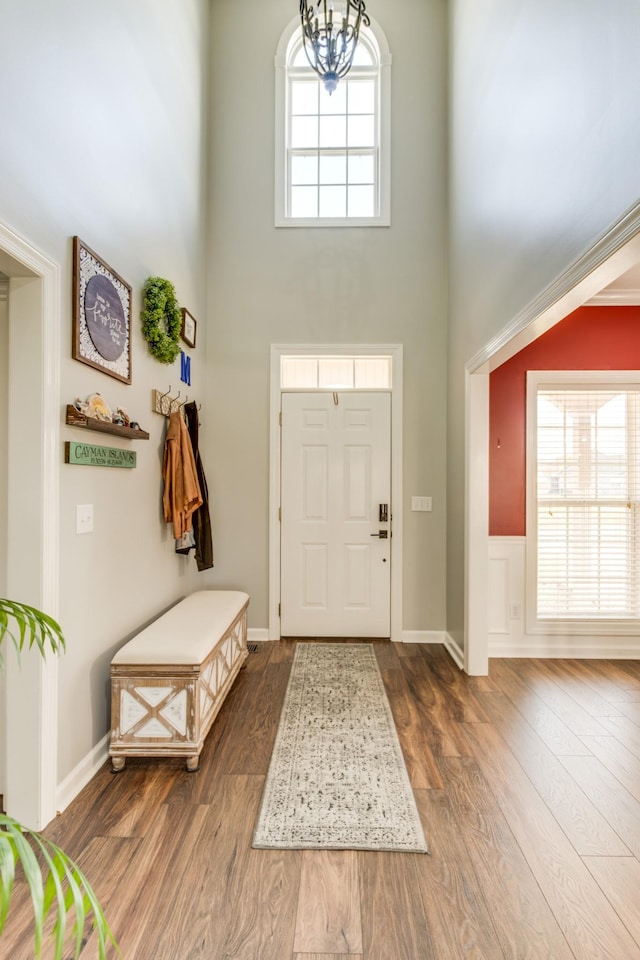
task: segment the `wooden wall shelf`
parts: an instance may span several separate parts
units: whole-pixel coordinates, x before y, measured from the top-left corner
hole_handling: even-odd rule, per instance
[[[118,425],[110,422],[88,417],[78,411],[73,405],[68,404],[66,408],[66,416],[65,421],[67,425],[88,429],[97,432],[106,433],[131,439],[149,439],[149,433],[141,429],[133,429],[129,427]]]

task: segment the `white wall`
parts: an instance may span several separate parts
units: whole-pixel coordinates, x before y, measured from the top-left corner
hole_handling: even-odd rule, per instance
[[[260,0],[216,0],[212,7],[212,140],[209,283],[209,408],[212,431],[205,462],[211,477],[216,563],[213,579],[217,585],[242,587],[250,593],[249,626],[264,627],[268,624],[268,453],[269,353],[270,343],[404,343],[404,628],[408,630],[442,630],[445,616],[444,551],[445,493],[446,225],[446,4],[441,0],[377,0],[372,13],[387,35],[392,55],[392,224],[390,228],[312,229],[274,228],[274,58],[280,35],[296,11],[289,0],[273,0],[267,11]],[[433,514],[410,513],[410,494],[432,495]],[[240,55],[233,38],[243,39]]]
[[[450,299],[448,441],[447,631],[463,644],[464,406],[464,366],[637,201],[640,194],[637,159],[640,148],[640,62],[637,55],[640,38],[640,6],[630,0],[523,0],[452,0],[450,5],[451,93]]]
[[[8,383],[8,281],[0,274],[0,596],[6,596],[7,562],[7,468],[6,460],[7,450],[7,433],[8,411],[7,407]],[[4,736],[6,722],[5,713],[5,671],[0,669],[0,794],[4,794],[6,789],[5,771],[6,767],[6,754]]]
[[[5,596],[7,569],[6,544],[7,518],[7,475],[6,462],[8,411],[7,407],[8,399],[8,281],[0,274],[0,596]]]
[[[98,390],[112,407],[120,404],[151,433],[151,439],[129,444],[114,437],[111,446],[130,446],[139,455],[136,471],[64,466],[60,450],[60,618],[69,647],[59,667],[59,781],[66,777],[108,730],[108,665],[113,652],[143,624],[182,595],[204,583],[192,559],[177,557],[160,513],[163,418],[151,413],[151,389],[179,387],[179,362],[168,368],[151,359],[140,333],[141,288],[147,275],[162,275],[174,281],[179,300],[201,321],[192,362],[192,397],[204,399],[206,327],[205,318],[205,231],[208,0],[99,0],[89,8],[79,0],[24,0],[19,4],[0,0],[3,40],[0,81],[3,92],[3,145],[0,154],[0,220],[60,264],[63,278],[60,418],[67,403]],[[71,359],[71,237],[77,234],[133,286],[133,382],[131,387]],[[84,503],[94,504],[95,532],[85,536],[75,535],[75,506]],[[25,443],[38,443],[38,424],[23,423]],[[78,432],[63,426],[62,439],[77,439]],[[104,436],[94,435],[86,442],[106,443]]]

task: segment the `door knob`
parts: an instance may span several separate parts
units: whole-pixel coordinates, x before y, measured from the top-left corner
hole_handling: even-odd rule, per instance
[[[376,537],[382,539],[388,539],[388,531],[386,530],[381,530],[377,533],[372,534],[369,536],[373,537]]]

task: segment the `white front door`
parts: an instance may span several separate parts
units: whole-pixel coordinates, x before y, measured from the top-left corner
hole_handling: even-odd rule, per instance
[[[327,393],[282,393],[281,494],[281,635],[301,637],[390,637],[391,439],[391,395],[384,392],[349,392]]]

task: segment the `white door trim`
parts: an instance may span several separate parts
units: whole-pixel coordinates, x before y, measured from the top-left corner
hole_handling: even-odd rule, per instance
[[[489,373],[563,319],[640,261],[640,201],[638,201],[575,262],[571,265],[466,364],[466,379],[468,395],[478,395],[482,410],[467,402],[466,413],[466,438],[473,438],[474,449],[489,449],[489,394],[480,381]],[[465,669],[474,673],[488,670],[488,625],[486,597],[469,582],[483,563],[487,566],[489,553],[487,465],[481,457],[470,456],[467,449],[465,470],[466,506],[465,529]]]
[[[464,671],[471,675],[488,675],[488,669],[488,523],[489,471],[488,466],[489,438],[489,373],[485,371],[465,375],[466,399],[466,445],[465,458],[467,465],[465,483],[465,613],[466,631],[464,653]]]
[[[24,437],[37,436],[30,467],[37,470],[40,480],[34,541],[29,542],[30,558],[28,570],[8,571],[7,593],[36,605],[57,619],[59,606],[60,339],[61,317],[59,266],[6,226],[0,222],[0,260],[8,258],[19,265],[17,270],[4,269],[11,273],[10,286],[17,284],[21,287],[17,311],[22,303],[29,316],[12,316],[12,297],[10,292],[10,323],[26,321],[29,374],[16,389],[27,390],[27,383],[41,385],[40,392],[35,388],[36,420],[10,397],[10,425]],[[17,748],[7,756],[7,799],[9,811],[32,827],[41,828],[55,816],[58,742],[57,659],[51,655],[44,661],[32,654],[26,670],[27,654],[23,659],[23,678],[15,670],[8,694],[16,681],[25,685],[22,695],[26,712],[37,719],[30,728],[28,742],[19,726],[21,719],[10,712],[7,721],[7,740]],[[20,476],[25,467],[24,461],[9,457],[9,516],[20,489]],[[20,536],[19,525],[9,523],[8,551],[16,551],[15,540]],[[16,347],[10,344],[9,375],[11,391],[11,367]]]
[[[387,355],[392,357],[391,452],[391,510],[393,518],[393,534],[391,542],[391,640],[402,642],[402,592],[403,582],[402,563],[403,529],[402,462],[403,412],[402,408],[403,386],[403,348],[401,344],[331,344],[327,345],[273,344],[271,348],[270,387],[269,548],[269,640],[280,639],[280,620],[278,610],[280,599],[280,525],[279,520],[281,467],[280,462],[280,360],[283,355],[326,356],[354,355],[365,356]]]

